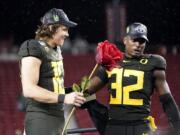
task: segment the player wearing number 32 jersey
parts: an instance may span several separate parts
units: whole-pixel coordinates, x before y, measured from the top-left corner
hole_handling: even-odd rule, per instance
[[[109,103],[110,105],[109,114],[109,118],[111,119],[126,120],[136,120],[143,119],[148,117],[150,112],[150,96],[152,95],[154,88],[153,81],[154,83],[153,72],[155,69],[165,70],[166,66],[165,60],[161,57],[156,55],[144,55],[144,56],[137,59],[130,59],[126,56],[121,64],[122,68],[115,68],[111,71],[107,71],[102,67],[98,69],[97,75],[103,82],[104,83],[108,83],[109,90],[110,94],[110,99]]]
[[[177,106],[173,98],[166,80],[165,69],[166,71],[166,62],[164,58],[158,55],[148,54],[144,54],[144,50],[147,42],[148,42],[147,34],[147,30],[146,26],[140,23],[133,23],[127,27],[126,35],[123,40],[125,47],[124,59],[118,63],[121,67],[114,68],[110,71],[106,70],[104,67],[100,66],[96,74],[90,81],[88,88],[88,92],[91,94],[97,91],[101,88],[107,84],[109,91],[109,105],[108,114],[109,112],[108,120],[105,131],[105,135],[152,135],[156,127],[150,114],[151,96],[154,90],[156,90],[158,94],[164,110],[173,128],[174,135],[178,135],[180,123],[180,117]]]

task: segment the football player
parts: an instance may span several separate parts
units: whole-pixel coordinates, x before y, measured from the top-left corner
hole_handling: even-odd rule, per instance
[[[44,15],[41,20],[42,24],[37,30],[35,39],[31,39],[24,42],[21,46],[19,51],[21,67],[21,76],[23,93],[27,100],[27,104],[25,122],[25,131],[26,135],[55,135],[60,134],[64,125],[64,114],[63,105],[66,104],[72,105],[79,106],[85,102],[85,98],[84,98],[82,93],[77,92],[73,92],[66,94],[64,86],[64,78],[63,59],[61,54],[61,50],[60,46],[62,46],[65,40],[69,35],[68,31],[70,27],[73,27],[77,25],[76,23],[69,20],[66,14],[63,10],[59,9],[53,8]]]
[[[140,23],[133,23],[127,27],[126,34],[123,40],[125,47],[125,54],[123,61],[119,62],[120,68],[114,68],[110,71],[106,70],[103,66],[100,66],[95,76],[91,79],[90,84],[87,91],[91,94],[97,91],[107,84],[108,84],[109,92],[110,94],[109,99],[108,120],[105,131],[105,135],[151,135],[156,128],[156,127],[150,114],[151,97],[155,90],[159,93],[159,97],[162,104],[164,110],[170,122],[175,130],[174,135],[179,135],[177,130],[180,124],[180,115],[178,111],[178,108],[172,95],[170,89],[166,80],[166,76],[165,72],[166,68],[166,62],[164,58],[158,55],[150,54],[144,54],[144,50],[148,41],[147,34],[147,28],[144,24]]]

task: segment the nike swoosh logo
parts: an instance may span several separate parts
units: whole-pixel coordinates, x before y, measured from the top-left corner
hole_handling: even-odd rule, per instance
[[[127,60],[123,60],[123,62],[128,63],[126,62],[131,62]]]

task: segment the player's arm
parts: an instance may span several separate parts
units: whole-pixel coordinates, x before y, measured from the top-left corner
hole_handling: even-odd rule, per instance
[[[92,79],[91,79],[87,89],[88,89],[89,94],[92,94],[104,87],[108,82],[108,79],[107,74],[105,68],[104,68],[101,66],[99,66],[99,67],[95,75],[95,77],[94,75]]]
[[[87,87],[89,95],[90,94],[92,94],[96,92],[105,86],[105,85],[101,79],[97,76],[94,76],[90,81],[89,86]]]
[[[82,94],[76,92],[65,95],[61,94],[57,94],[53,92],[47,90],[37,85],[39,80],[39,74],[41,62],[41,60],[35,57],[28,56],[30,57],[23,57],[21,61],[21,76],[23,92],[24,96],[28,98],[31,98],[37,101],[47,103],[54,103],[63,102],[69,104],[73,104],[77,106],[79,106],[83,103],[85,99],[82,96]]]
[[[156,70],[154,71],[155,83],[155,87],[159,94],[159,97],[163,107],[163,109],[165,112],[169,120],[169,122],[174,126],[172,127],[176,127],[180,125],[180,116],[178,108],[172,95],[169,88],[168,84],[166,80],[166,77],[165,70]]]
[[[21,74],[22,84],[23,92],[24,96],[28,98],[32,98],[37,101],[41,102],[52,103],[57,103],[58,99],[58,94],[48,91],[42,88],[37,85],[39,80],[39,74],[41,62],[42,61],[37,58],[33,57],[23,57],[21,61]]]

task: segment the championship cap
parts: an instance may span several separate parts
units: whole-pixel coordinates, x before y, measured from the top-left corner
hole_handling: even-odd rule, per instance
[[[41,19],[42,24],[46,25],[55,24],[60,24],[64,25],[68,27],[74,27],[78,24],[72,21],[70,21],[65,12],[61,9],[54,8],[52,9],[51,9],[47,12],[45,14]]]
[[[135,23],[130,24],[127,28],[126,31],[126,35],[130,36],[132,39],[141,38],[146,39],[144,40],[149,41],[147,37],[147,28],[144,24],[135,22]]]

